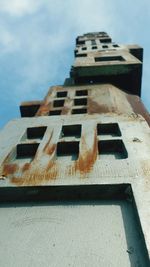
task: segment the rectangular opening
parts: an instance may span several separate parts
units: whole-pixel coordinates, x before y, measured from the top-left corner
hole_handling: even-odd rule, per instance
[[[82,50],[87,50],[87,47],[82,47]]]
[[[91,45],[94,46],[96,45],[96,41],[95,40],[91,40]]]
[[[48,127],[43,126],[45,127],[35,127],[27,128],[27,138],[30,139],[38,139],[36,138],[40,139],[38,138],[42,139],[44,135],[47,128]]]
[[[108,46],[107,45],[103,45],[102,48],[108,48]]]
[[[97,49],[97,46],[92,46],[93,51],[95,49]]]
[[[76,98],[78,99],[74,99],[74,105],[87,105],[87,98]]]
[[[104,38],[99,40],[101,41],[99,42],[104,43],[110,43],[111,41],[111,39],[109,38]]]
[[[34,117],[41,105],[40,104],[36,104],[34,105],[24,105],[20,106],[21,117]]]
[[[34,143],[30,144],[18,144],[16,150],[16,157],[17,159],[28,158],[34,157],[37,151],[39,144],[40,143]]]
[[[67,91],[59,91],[61,92],[57,92],[57,97],[59,98],[68,96],[67,95]]]
[[[65,100],[54,100],[53,106],[56,107],[63,107],[64,105]]]
[[[95,58],[95,62],[99,62],[110,61],[125,61],[125,59],[121,56],[105,56],[103,57],[97,57]]]
[[[64,125],[62,128],[61,134],[61,138],[73,136],[72,137],[80,138],[81,136],[81,125],[77,124],[78,125]]]
[[[52,110],[49,112],[49,116],[60,115],[61,115],[62,110]]]
[[[72,110],[72,114],[82,114],[87,113],[87,109],[85,108],[82,108],[78,109],[74,109]]]
[[[85,53],[83,54],[77,54],[76,57],[87,57],[87,54]]]
[[[81,40],[77,39],[77,44],[80,45],[84,45],[85,44],[85,40]]]
[[[76,92],[76,96],[87,96],[88,94],[88,90],[77,90]]]
[[[119,47],[119,45],[115,44],[114,43],[113,47]]]
[[[121,133],[118,123],[106,123],[102,124],[97,124],[97,135],[106,135],[117,136],[121,136]]]
[[[98,141],[98,151],[100,159],[110,160],[113,159],[126,159],[128,156],[128,154],[124,144],[122,140],[117,140],[113,139],[115,140],[104,140]]]
[[[66,157],[71,156],[71,160],[77,160],[79,153],[79,142],[75,142],[69,141],[71,142],[58,142],[57,145],[57,157]]]

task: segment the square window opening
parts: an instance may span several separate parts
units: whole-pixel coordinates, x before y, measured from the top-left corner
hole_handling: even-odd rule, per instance
[[[79,155],[79,142],[58,142],[57,145],[57,157],[71,157],[71,160],[77,160]]]
[[[53,106],[56,107],[63,107],[64,105],[65,100],[54,100]]]
[[[87,109],[86,108],[82,108],[80,109],[73,109],[72,112],[73,116],[75,114],[82,114],[87,113]]]
[[[57,92],[57,97],[59,98],[68,96],[67,95],[67,91],[59,91],[61,92]]]
[[[102,124],[97,124],[97,135],[106,135],[117,136],[121,136],[121,133],[118,123],[106,123]]]
[[[44,135],[47,128],[48,127],[42,126],[44,127],[33,127],[27,128],[27,138],[30,139],[42,139]]]
[[[74,137],[79,138],[81,137],[81,130],[82,126],[78,124],[76,125],[64,125],[62,128],[61,134],[61,138],[68,137],[72,137],[70,136]]]
[[[76,91],[76,96],[87,96],[88,94],[88,90],[80,90]]]
[[[39,144],[40,143],[34,143],[32,144],[18,144],[16,150],[16,159],[32,158],[34,157],[37,151]]]
[[[103,45],[102,48],[108,48],[108,46],[107,45]]]
[[[74,99],[74,105],[87,105],[87,98],[76,98],[78,99]]]
[[[52,110],[49,112],[49,116],[60,115],[61,115],[62,110]]]
[[[124,144],[122,140],[101,140],[103,141],[98,141],[98,151],[100,158],[108,160],[111,159],[126,159],[128,156],[128,154]]]

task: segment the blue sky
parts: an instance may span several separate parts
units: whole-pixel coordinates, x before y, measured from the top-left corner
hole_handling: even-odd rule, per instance
[[[143,81],[142,84],[142,100],[150,112],[150,96],[149,92],[150,74],[150,39],[149,35],[150,19],[150,4],[149,0],[125,0],[54,0],[0,0],[0,94],[1,98],[0,115],[0,127],[3,127],[9,120],[19,117],[19,105],[21,101],[39,100],[43,99],[50,85],[63,84],[65,78],[69,76],[69,71],[74,58],[73,53],[76,36],[91,31],[107,31],[111,36],[113,40],[119,43],[134,44],[140,44],[144,49]]]

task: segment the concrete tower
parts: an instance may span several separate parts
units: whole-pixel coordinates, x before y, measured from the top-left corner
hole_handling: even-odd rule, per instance
[[[150,179],[150,131],[149,127],[150,117],[140,99],[141,91],[142,61],[143,49],[136,45],[121,45],[113,42],[106,32],[95,32],[85,34],[76,38],[75,60],[70,73],[70,78],[66,79],[63,86],[54,86],[50,88],[43,101],[23,102],[20,107],[21,118],[9,122],[0,134],[0,250],[0,266],[57,266],[96,267],[103,266],[108,267],[149,266],[150,250]]]

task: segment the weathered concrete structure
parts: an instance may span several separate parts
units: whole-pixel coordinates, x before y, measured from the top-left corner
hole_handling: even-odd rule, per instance
[[[1,202],[0,217],[0,266],[84,266],[88,267],[109,266],[141,266],[145,267],[150,266],[150,228],[149,224],[150,216],[150,144],[150,117],[140,99],[141,89],[142,63],[142,48],[136,45],[120,45],[113,43],[110,37],[104,32],[86,34],[76,38],[75,61],[71,69],[70,78],[65,81],[64,85],[51,87],[43,101],[25,102],[20,105],[21,118],[9,122],[0,134],[0,198]]]

